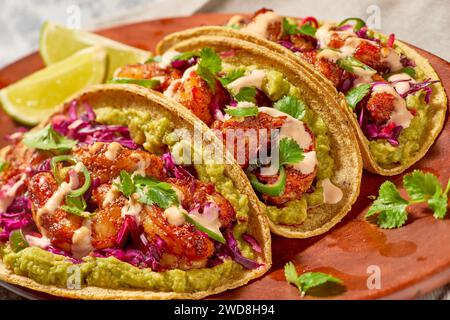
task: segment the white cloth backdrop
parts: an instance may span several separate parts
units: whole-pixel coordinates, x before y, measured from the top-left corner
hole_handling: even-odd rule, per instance
[[[81,28],[90,29],[102,28],[123,23],[164,17],[190,15],[196,12],[252,12],[262,7],[271,8],[282,14],[304,16],[313,15],[325,20],[337,21],[350,16],[374,19],[383,32],[394,32],[398,38],[423,48],[445,59],[450,61],[450,0],[284,0],[124,0],[6,0],[0,0],[0,67],[34,51],[38,48],[39,30],[43,21],[48,20],[66,24],[70,14],[79,8]],[[450,299],[450,285],[435,291],[424,299]],[[0,299],[15,298],[17,297],[0,288]]]

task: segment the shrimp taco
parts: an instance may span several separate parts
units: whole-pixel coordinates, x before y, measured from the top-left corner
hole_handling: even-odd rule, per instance
[[[202,27],[173,34],[160,44],[159,51],[165,51],[181,40],[203,35],[219,35],[251,42],[265,47],[282,55],[293,63],[291,67],[310,74],[310,81],[321,82],[324,91],[332,95],[338,94],[337,98],[357,136],[364,162],[365,169],[383,175],[395,175],[402,172],[422,158],[434,142],[442,129],[444,124],[447,104],[446,94],[438,76],[428,61],[409,46],[397,40],[393,34],[386,36],[368,28],[363,20],[356,18],[350,18],[338,23],[319,22],[315,17],[300,18],[282,17],[267,9],[261,9],[250,18],[235,16],[229,20],[227,27]]]
[[[132,85],[104,85],[89,89],[74,97],[44,123],[28,132],[20,132],[11,136],[11,145],[1,150],[0,233],[0,280],[57,296],[86,299],[197,299],[243,285],[266,272],[271,265],[270,232],[266,219],[255,204],[255,196],[242,171],[234,161],[207,162],[202,151],[191,148],[201,161],[188,163],[176,158],[180,144],[186,145],[187,141],[180,138],[193,131],[195,118],[181,106],[157,93]],[[204,134],[204,146],[222,145],[215,136]],[[204,125],[199,130],[209,131]]]
[[[218,36],[200,36],[180,42],[145,64],[129,65],[117,70],[113,82],[130,82],[148,86],[181,103],[213,130],[244,170],[259,198],[258,203],[269,218],[272,232],[283,236],[294,238],[307,238],[326,232],[345,216],[358,196],[362,169],[362,163],[356,139],[334,97],[322,93],[321,88],[309,80],[309,76],[292,68],[292,64],[281,56],[262,47],[241,40]]]

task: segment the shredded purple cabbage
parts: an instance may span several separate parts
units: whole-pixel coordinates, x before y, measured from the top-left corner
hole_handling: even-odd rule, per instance
[[[263,90],[257,88],[256,91],[255,99],[256,101],[256,105],[259,107],[272,107],[273,104],[269,97],[267,96]]]
[[[165,243],[159,236],[154,243],[150,243],[143,232],[143,230],[138,225],[134,216],[126,215],[116,241],[117,248],[108,248],[94,251],[93,254],[96,257],[106,257],[113,256],[120,260],[141,268],[150,268],[153,270],[158,270],[160,266],[159,262],[162,254],[165,249]],[[131,239],[131,247],[129,245]]]
[[[391,145],[395,146],[399,145],[398,139],[403,128],[402,126],[389,125],[380,125],[372,123],[366,125],[362,128],[367,138],[371,141],[377,139],[386,139]]]
[[[413,94],[422,90],[426,92],[424,99],[426,103],[429,103],[430,101],[431,96],[432,92],[433,92],[431,87],[430,86],[435,83],[439,83],[439,81],[437,80],[433,81],[430,79],[428,79],[424,81],[419,83],[414,83],[410,82],[410,90],[400,96],[402,96],[402,98],[406,98],[409,95]]]
[[[188,171],[181,166],[177,166],[173,157],[170,152],[166,152],[168,153],[163,154],[162,158],[164,165],[164,172],[171,177],[174,177],[179,180],[183,180],[187,179],[188,180],[193,179],[193,175]]]
[[[184,71],[190,67],[191,67],[197,64],[199,58],[195,56],[193,57],[192,57],[187,60],[174,60],[170,63],[172,67],[181,71]]]
[[[236,262],[242,265],[244,268],[249,269],[254,269],[258,268],[263,265],[262,264],[247,258],[242,255],[238,246],[237,240],[236,240],[234,236],[231,228],[227,228],[225,232],[225,237],[227,241],[227,247],[229,251],[229,256]]]
[[[130,149],[137,149],[138,145],[131,139],[130,133],[128,128],[124,126],[110,125],[103,125],[95,122],[96,118],[95,114],[91,106],[86,103],[82,104],[86,111],[80,115],[77,114],[77,109],[78,101],[75,100],[70,103],[68,110],[67,115],[59,115],[52,118],[52,128],[60,134],[75,140],[81,143],[91,144],[95,142],[118,142],[123,146]]]
[[[9,240],[10,234],[14,231],[22,228],[29,224],[32,219],[30,214],[24,211],[16,213],[0,213],[0,228],[2,228],[2,231],[0,231],[0,241],[5,242]]]
[[[279,40],[278,43],[284,47],[292,51],[293,52],[301,52],[304,51],[299,48],[295,47],[294,43],[290,41],[286,40]]]
[[[84,262],[80,259],[73,258],[71,254],[63,250],[57,248],[51,245],[44,249],[47,251],[54,254],[63,256],[69,259],[72,263],[77,264]]]
[[[253,250],[254,251],[258,253],[262,253],[262,249],[258,242],[257,241],[254,237],[248,234],[244,234],[242,237],[244,241],[245,241],[250,245]]]
[[[400,60],[404,68],[405,67],[416,67],[416,65],[414,61],[407,57],[403,55],[402,55]]]

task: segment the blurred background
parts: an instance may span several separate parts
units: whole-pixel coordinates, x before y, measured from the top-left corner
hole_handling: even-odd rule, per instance
[[[376,27],[388,33],[394,32],[398,38],[423,48],[445,59],[450,61],[450,0],[279,0],[123,0],[0,0],[0,67],[34,51],[38,48],[39,31],[42,24],[46,19],[66,25],[75,23],[68,18],[79,13],[79,25],[74,25],[83,29],[92,30],[120,24],[165,17],[190,15],[199,12],[253,12],[262,7],[272,8],[281,14],[303,16],[313,15],[321,19],[340,20],[346,17],[354,16],[366,19],[371,16],[376,18]]]

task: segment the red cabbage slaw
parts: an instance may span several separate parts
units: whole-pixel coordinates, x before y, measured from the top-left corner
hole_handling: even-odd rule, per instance
[[[129,149],[137,149],[138,145],[133,140],[130,135],[129,129],[125,126],[109,125],[103,125],[96,122],[96,116],[91,106],[85,102],[83,105],[85,112],[79,116],[77,112],[77,108],[80,102],[74,99],[69,105],[67,115],[57,115],[52,118],[52,126],[55,131],[62,135],[75,140],[82,144],[91,144],[97,142],[107,142],[105,143],[117,142]]]
[[[159,238],[153,243],[149,243],[143,232],[142,228],[138,226],[134,217],[127,215],[119,231],[115,247],[95,251],[91,254],[96,257],[106,257],[113,256],[120,260],[141,268],[150,268],[155,271],[160,269],[159,261],[165,250],[165,242]],[[52,125],[57,132],[65,136],[77,139],[79,143],[91,144],[102,139],[108,142],[116,141],[128,148],[133,149],[138,147],[131,139],[128,128],[121,126],[109,126],[101,125],[95,122],[96,117],[91,107],[85,103],[86,112],[78,116],[76,109],[79,101],[73,101],[69,107],[67,116],[60,115],[52,119]],[[31,215],[31,203],[27,197],[17,197],[5,213],[0,213],[0,226],[2,230],[0,234],[0,241],[4,242],[8,241],[11,233],[15,230],[21,229],[33,222]],[[181,179],[188,179],[194,181],[192,174],[181,166],[177,166],[171,153],[163,154],[164,168],[168,175]],[[73,258],[69,253],[50,245],[43,249],[55,254],[65,256],[74,263],[79,263],[83,261]],[[249,259],[244,258],[238,253],[229,255],[247,268],[260,265],[256,263],[251,264]],[[50,171],[50,162],[46,159],[34,170],[28,169],[29,174],[46,171]],[[98,187],[99,179],[94,179],[89,189],[84,196],[88,200],[94,188]],[[236,252],[236,246],[231,242],[229,252]],[[252,247],[258,248],[257,244],[253,243]]]

